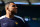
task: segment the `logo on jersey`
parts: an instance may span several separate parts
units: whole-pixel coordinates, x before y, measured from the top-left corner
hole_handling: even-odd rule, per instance
[[[18,24],[18,22],[14,22],[17,24]]]
[[[3,25],[6,25],[8,23],[3,23]]]

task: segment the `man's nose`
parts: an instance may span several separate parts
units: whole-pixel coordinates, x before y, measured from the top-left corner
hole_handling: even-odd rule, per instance
[[[19,7],[14,7],[17,8]]]

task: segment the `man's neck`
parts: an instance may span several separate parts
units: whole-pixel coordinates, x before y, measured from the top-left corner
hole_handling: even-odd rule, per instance
[[[15,15],[6,14],[6,17],[9,18],[13,18],[14,16]]]

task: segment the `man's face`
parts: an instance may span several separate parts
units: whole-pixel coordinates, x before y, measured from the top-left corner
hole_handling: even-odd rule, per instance
[[[15,13],[17,13],[17,8],[16,4],[12,3],[10,3],[9,6],[8,10],[9,8],[10,12]]]

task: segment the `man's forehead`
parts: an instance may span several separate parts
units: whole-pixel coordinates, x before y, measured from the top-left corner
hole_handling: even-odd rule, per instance
[[[11,3],[9,4],[11,5],[15,5],[17,4]]]

